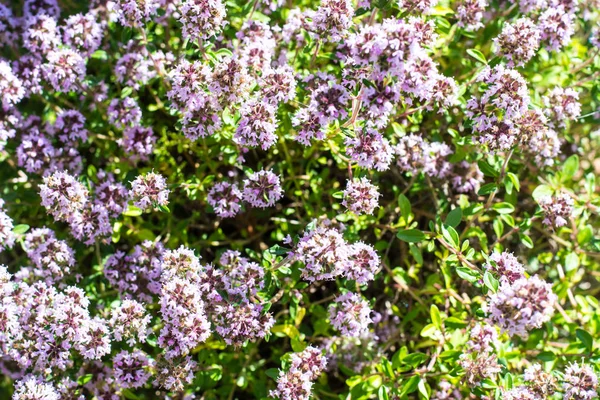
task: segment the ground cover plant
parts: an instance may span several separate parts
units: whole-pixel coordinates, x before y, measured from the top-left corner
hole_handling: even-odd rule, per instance
[[[299,0],[90,0],[1,0],[0,11],[0,385],[1,399],[398,399],[596,399],[600,366],[600,236],[598,174],[600,167],[600,9],[599,0]]]

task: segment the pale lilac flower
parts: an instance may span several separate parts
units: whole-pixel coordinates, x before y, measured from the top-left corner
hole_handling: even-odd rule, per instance
[[[449,177],[453,188],[457,193],[477,193],[480,187],[485,182],[484,176],[477,164],[466,161],[462,161],[452,165],[452,170]]]
[[[222,106],[239,103],[248,97],[253,81],[248,72],[247,66],[240,60],[235,57],[227,56],[222,59],[214,66],[209,85],[209,91],[218,97],[219,101]]]
[[[557,86],[550,91],[543,99],[546,108],[545,113],[552,123],[560,127],[565,128],[567,120],[576,121],[581,112],[581,105],[579,101],[579,93],[575,90],[571,88],[564,88]]]
[[[276,68],[275,69],[269,68],[264,72],[259,80],[262,94],[264,100],[276,105],[282,102],[287,102],[293,100],[296,95],[296,81],[293,69],[288,65],[284,65]]]
[[[109,218],[108,210],[104,206],[93,203],[87,203],[82,210],[74,212],[68,219],[72,234],[77,240],[81,241],[87,245],[93,245],[98,240],[106,242],[113,231]]]
[[[306,265],[302,270],[302,277],[310,281],[321,280],[329,280],[333,279],[351,268],[349,248],[341,233],[336,229],[320,226],[312,230],[304,233],[293,252],[296,259]]]
[[[541,40],[547,43],[546,48],[552,51],[557,51],[568,44],[574,32],[574,23],[575,15],[565,11],[562,5],[557,7],[550,7],[543,12],[539,18],[538,23],[541,34]]]
[[[109,122],[119,129],[139,125],[141,120],[142,112],[135,99],[128,97],[122,98],[124,99],[114,98],[111,102],[107,111]]]
[[[487,378],[492,378],[502,370],[501,366],[495,353],[495,348],[498,337],[497,332],[495,328],[486,324],[478,323],[472,327],[470,334],[469,340],[465,345],[467,351],[460,355],[458,363],[465,371],[466,375],[466,379],[469,384],[476,384]]]
[[[53,125],[48,126],[48,132],[53,136],[59,139],[64,144],[75,144],[79,141],[86,142],[88,137],[88,131],[85,127],[86,118],[78,111],[76,110],[67,110],[59,112]]]
[[[294,139],[305,146],[310,146],[313,140],[323,140],[325,137],[325,126],[321,124],[321,119],[317,113],[308,108],[300,108],[292,118],[292,122],[293,126],[296,126],[297,135]]]
[[[13,72],[19,79],[25,91],[25,98],[33,94],[38,94],[42,92],[42,60],[38,54],[25,54],[12,63]]]
[[[225,24],[226,8],[221,0],[182,0],[181,4],[178,8],[180,15],[179,20],[183,26],[182,32],[184,38],[189,39],[193,42],[202,39],[207,39],[214,35],[218,35]]]
[[[203,94],[197,96],[191,97],[183,109],[182,130],[186,137],[193,141],[212,135],[222,128],[222,119],[221,114],[222,108],[215,97],[209,94]]]
[[[574,201],[572,197],[565,193],[561,193],[555,196],[545,196],[539,200],[540,207],[542,208],[545,217],[543,223],[554,228],[559,228],[566,225],[571,216],[573,209]]]
[[[136,300],[126,299],[116,309],[112,311],[112,315],[109,322],[113,336],[115,341],[126,341],[132,348],[137,343],[145,343],[149,332],[151,332],[149,325],[151,320],[151,316],[147,314],[143,305]]]
[[[346,152],[349,157],[361,167],[369,169],[375,169],[379,171],[384,171],[388,169],[393,157],[393,151],[388,140],[381,135],[378,131],[370,127],[366,127],[355,132],[355,137],[345,137]]]
[[[84,327],[84,331],[80,333],[76,347],[77,349],[85,359],[92,360],[97,360],[110,353],[110,335],[107,322],[99,317],[95,317],[88,322]]]
[[[540,32],[536,25],[530,18],[524,17],[516,20],[513,24],[509,23],[505,23],[499,36],[494,39],[494,42],[497,47],[497,51],[508,60],[507,67],[520,67],[525,65],[535,54],[539,47],[540,41]]]
[[[0,3],[0,44],[5,45],[9,44],[17,40],[17,35],[15,29],[18,20],[15,17],[10,7],[8,7],[2,3]]]
[[[238,214],[241,209],[242,193],[237,185],[226,182],[217,182],[210,190],[207,196],[207,201],[214,209],[217,215],[222,218],[231,218]]]
[[[538,396],[527,387],[525,386],[518,386],[507,391],[503,391],[501,395],[503,399],[510,400],[540,400],[542,399]]]
[[[13,232],[13,220],[8,216],[4,210],[0,210],[0,252],[13,247],[14,243],[16,239],[16,236]]]
[[[321,125],[325,125],[338,119],[346,118],[348,114],[346,109],[350,106],[350,95],[347,89],[338,83],[326,81],[321,84],[312,92],[309,106],[310,112],[317,114]]]
[[[199,61],[191,62],[183,58],[172,71],[168,72],[171,83],[171,89],[167,95],[177,106],[183,109],[189,101],[193,99],[197,96],[202,97],[207,97],[201,90],[208,85],[208,80],[210,76],[210,68]]]
[[[400,8],[407,10],[410,12],[415,12],[426,13],[432,8],[436,6],[438,0],[398,0],[398,4]]]
[[[51,51],[47,54],[48,63],[42,65],[42,70],[46,79],[56,91],[61,92],[80,91],[82,83],[85,77],[86,69],[84,60],[80,54],[68,48],[61,48],[57,50]]]
[[[44,183],[40,185],[40,195],[42,199],[41,203],[47,210],[51,214],[58,220],[65,220],[75,212],[81,211],[88,200],[88,190],[72,176],[65,172],[56,172],[42,179]]]
[[[377,253],[373,247],[362,242],[357,242],[348,246],[349,263],[344,272],[344,276],[349,279],[355,280],[358,284],[365,284],[374,279],[374,275],[378,270],[380,266],[380,259]]]
[[[598,388],[598,378],[596,373],[591,365],[586,365],[581,362],[581,364],[573,363],[570,364],[565,371],[564,378],[563,389],[565,393],[563,399],[566,400],[576,399],[581,400],[587,400],[599,397],[598,396],[597,390]]]
[[[312,19],[313,28],[322,40],[326,40],[332,42],[338,42],[345,37],[352,23],[352,18],[354,14],[354,9],[351,0],[322,0]]]
[[[132,353],[128,352],[124,350],[120,352],[113,357],[113,371],[116,382],[121,388],[136,388],[144,386],[150,377],[151,375],[149,368],[154,364],[153,360],[149,358],[147,354],[139,350],[135,349]]]
[[[377,186],[373,185],[367,178],[363,177],[359,179],[348,180],[346,188],[343,192],[343,198],[342,205],[346,207],[349,210],[357,214],[366,214],[371,215],[378,205],[380,194]]]
[[[283,197],[283,191],[281,187],[280,177],[270,170],[262,170],[251,174],[243,182],[243,188],[242,192],[243,200],[248,203],[253,207],[262,208],[272,207],[279,200]]]
[[[254,341],[260,338],[264,338],[268,334],[275,321],[270,313],[263,313],[263,306],[258,304],[248,303],[243,303],[239,305],[228,304],[224,306],[215,318],[216,332],[221,335],[227,344],[239,347],[246,341]]]
[[[20,79],[15,76],[11,67],[7,61],[0,59],[0,91],[2,98],[1,104],[6,110],[18,104],[25,95],[25,90]]]
[[[468,31],[476,31],[484,26],[482,22],[483,15],[488,5],[486,0],[463,0],[459,5],[456,11],[457,16],[459,21],[458,26],[463,28]]]
[[[551,372],[545,372],[540,364],[533,364],[524,371],[523,380],[528,383],[528,388],[542,398],[548,398],[557,390],[557,380]]]
[[[13,400],[60,400],[59,394],[51,383],[44,382],[43,380],[32,375],[29,375],[15,383],[15,390],[12,397]]]
[[[166,179],[162,175],[150,172],[144,175],[140,175],[131,183],[132,187],[129,193],[129,197],[133,200],[134,205],[144,210],[156,209],[160,206],[167,206],[169,202],[168,198],[170,191],[167,187]]]
[[[525,270],[523,266],[512,253],[505,251],[501,253],[495,252],[489,257],[490,263],[483,264],[484,269],[492,272],[498,275],[501,280],[505,280],[512,284],[512,283],[521,278],[525,278]]]
[[[129,127],[124,130],[122,138],[118,140],[118,142],[125,152],[130,155],[132,159],[148,160],[148,156],[152,154],[155,143],[157,139],[151,127],[135,126],[133,127]]]
[[[523,337],[527,337],[530,330],[541,327],[543,323],[549,321],[554,312],[554,307],[557,297],[552,291],[551,285],[536,276],[528,278],[521,278],[511,283],[507,281],[501,282],[499,290],[495,293],[490,293],[488,310],[490,314],[490,320],[511,336],[517,335]]]
[[[114,177],[110,174],[99,173],[98,176],[100,180],[99,184],[95,187],[95,196],[94,203],[105,208],[108,212],[110,218],[118,217],[122,212],[126,206],[128,193],[127,188],[122,184],[118,182],[115,182]]]
[[[63,43],[71,47],[84,55],[88,56],[95,52],[100,47],[105,27],[103,23],[97,22],[98,15],[95,12],[91,11],[85,14],[77,14],[69,16],[66,20],[65,24],[62,28],[62,37]]]
[[[181,392],[185,386],[193,381],[197,367],[197,363],[189,356],[173,360],[163,357],[158,358],[156,365],[156,381],[161,387],[174,392]]]
[[[23,46],[33,54],[45,55],[52,51],[56,50],[61,43],[57,26],[56,19],[53,18],[45,14],[33,16],[25,18],[25,27],[23,33]]]
[[[234,141],[244,147],[255,147],[259,146],[265,151],[276,143],[277,139],[275,132],[277,128],[276,107],[273,105],[256,98],[244,103],[240,110],[241,119],[234,135]]]
[[[57,0],[25,0],[23,4],[23,14],[26,16],[47,15],[53,18],[58,18],[60,14],[60,9]]]
[[[113,10],[116,14],[119,21],[122,25],[130,27],[136,27],[141,26],[155,16],[160,4],[158,0],[115,0]]]
[[[27,253],[34,265],[33,272],[34,276],[43,279],[49,284],[59,282],[71,274],[76,262],[74,252],[64,240],[57,240],[52,237],[39,244],[36,248]]]
[[[329,314],[331,325],[345,336],[359,337],[368,332],[369,326],[373,321],[370,316],[372,312],[367,301],[363,299],[358,295],[354,293],[349,292],[335,298],[334,303],[329,306]]]

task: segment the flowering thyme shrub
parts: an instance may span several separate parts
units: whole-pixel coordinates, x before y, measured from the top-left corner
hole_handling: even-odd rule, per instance
[[[600,172],[600,3],[596,0],[273,0],[92,0],[88,2],[55,0],[0,1],[0,372],[0,399],[283,399],[596,399],[600,369],[600,190],[595,176]]]

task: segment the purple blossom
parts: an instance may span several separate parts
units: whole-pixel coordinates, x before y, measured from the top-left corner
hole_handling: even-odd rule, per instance
[[[598,387],[598,376],[591,365],[586,365],[581,362],[581,364],[573,363],[570,364],[565,371],[563,387],[565,393],[564,395],[564,399],[577,399],[588,400],[598,397],[597,389]]]
[[[318,86],[312,93],[309,108],[311,112],[315,113],[318,117],[321,125],[326,125],[334,120],[346,118],[348,114],[346,110],[348,108],[350,100],[350,95],[345,87],[337,83],[332,83],[326,81]]]
[[[56,91],[61,92],[79,91],[82,83],[85,77],[86,69],[84,60],[79,53],[67,48],[60,49],[51,51],[47,55],[47,63],[42,65],[42,70],[46,79]]]
[[[170,71],[169,75],[171,83],[171,89],[168,93],[168,97],[181,108],[185,107],[187,102],[198,96],[202,98],[207,97],[201,90],[207,86],[210,75],[210,68],[199,61],[190,62],[184,59],[178,63],[174,69]]]
[[[561,193],[555,196],[545,196],[539,200],[540,207],[542,208],[545,217],[543,221],[544,224],[551,227],[559,228],[566,225],[571,216],[573,209],[574,201],[572,197],[565,193]]]
[[[282,190],[279,176],[275,174],[270,170],[262,170],[251,174],[243,182],[243,187],[242,196],[244,201],[248,203],[253,207],[260,208],[265,208],[274,206],[276,202],[283,197],[283,190]]]
[[[320,37],[320,38],[334,43],[339,41],[346,36],[348,30],[352,24],[352,18],[354,14],[354,9],[351,0],[322,0],[312,19],[313,28]]]
[[[263,313],[263,306],[251,303],[243,303],[239,305],[227,304],[218,313],[215,320],[216,332],[221,335],[227,344],[239,347],[246,341],[255,341],[256,339],[263,338],[268,334],[275,321],[270,313]]]
[[[160,206],[165,206],[169,203],[168,198],[170,191],[167,187],[166,179],[162,175],[150,172],[144,175],[140,175],[131,183],[132,187],[129,193],[129,197],[133,200],[135,206],[136,206],[143,210],[149,210],[158,208]]]
[[[231,56],[227,56],[220,60],[214,67],[209,80],[209,91],[218,97],[219,101],[222,106],[239,103],[248,97],[251,87],[253,81],[248,72],[247,66],[240,60]]]
[[[292,124],[296,127],[297,135],[294,139],[305,146],[310,146],[312,140],[323,140],[325,137],[324,125],[322,125],[319,115],[315,112],[308,108],[300,108],[292,118]]]
[[[118,141],[120,145],[126,153],[130,155],[132,159],[147,160],[149,155],[151,155],[157,138],[151,127],[133,126],[135,127],[129,127],[124,130],[123,138]]]
[[[491,271],[498,275],[501,280],[505,280],[512,284],[517,280],[525,277],[525,270],[523,266],[512,253],[505,251],[501,253],[494,252],[489,258],[490,262],[484,265],[484,269]]]
[[[297,260],[306,265],[302,270],[302,277],[310,281],[321,280],[330,280],[350,269],[351,264],[348,246],[341,233],[335,229],[321,226],[304,233],[294,250],[294,255]]]
[[[259,81],[261,89],[261,93],[265,101],[269,102],[276,105],[282,102],[288,102],[294,99],[296,95],[296,80],[294,76],[293,70],[288,64],[274,69],[270,68],[265,71]]]
[[[113,231],[109,218],[108,210],[102,205],[87,202],[83,209],[72,214],[68,220],[71,230],[72,235],[78,240],[83,242],[87,245],[93,245],[98,239],[106,242]]]
[[[0,252],[13,247],[14,243],[16,239],[16,236],[13,232],[13,220],[8,216],[4,210],[0,210]]]
[[[63,43],[71,47],[84,55],[88,56],[95,52],[100,47],[105,28],[104,24],[97,22],[98,15],[95,12],[91,11],[85,14],[77,14],[69,16],[66,20],[65,24],[62,28],[62,37]]]
[[[149,332],[151,332],[149,325],[151,320],[151,316],[147,314],[144,305],[135,300],[126,299],[113,311],[109,323],[115,341],[126,341],[132,348],[137,343],[145,343]]]
[[[545,372],[540,364],[533,364],[524,371],[523,380],[528,383],[528,388],[542,398],[547,398],[555,392],[557,387],[556,379],[552,373],[553,372]]]
[[[119,21],[123,26],[134,27],[142,25],[153,17],[160,6],[159,0],[116,0],[113,4],[113,10],[116,14]]]
[[[34,249],[31,250],[28,254],[34,265],[33,273],[36,277],[41,278],[49,284],[59,282],[72,273],[76,262],[74,252],[64,240],[60,240],[50,237]]]
[[[136,126],[140,124],[142,112],[136,101],[130,97],[126,97],[122,99],[116,98],[111,101],[107,111],[109,122],[119,129],[123,129],[127,127]]]
[[[511,336],[517,335],[523,337],[527,337],[530,330],[541,327],[543,323],[549,321],[554,312],[554,307],[557,297],[552,291],[551,285],[536,276],[528,278],[521,278],[511,283],[507,281],[501,282],[498,292],[490,294],[488,307],[490,315],[490,320]]]
[[[535,54],[539,47],[540,39],[540,32],[537,27],[531,19],[525,17],[517,19],[513,24],[505,23],[499,36],[493,39],[499,53],[505,56],[508,61],[508,67],[520,67],[525,65]]]
[[[88,137],[88,131],[85,127],[86,118],[77,110],[66,110],[59,113],[56,118],[54,124],[49,126],[48,130],[51,135],[58,138],[63,144],[75,144],[79,141],[86,142]]]
[[[197,363],[189,356],[171,360],[163,357],[161,357],[157,360],[156,367],[156,381],[158,385],[174,392],[181,392],[185,386],[193,381],[197,367]]]
[[[81,211],[88,200],[88,190],[72,176],[65,172],[56,172],[42,179],[44,183],[40,185],[40,195],[42,199],[41,204],[47,209],[48,213],[52,215],[58,220],[64,220],[74,213]]]
[[[6,110],[18,104],[25,95],[25,90],[20,79],[16,77],[9,63],[0,59],[0,92],[2,95],[2,105]]]
[[[259,146],[265,151],[276,143],[277,139],[275,132],[277,128],[276,107],[266,102],[259,99],[252,99],[243,104],[240,110],[241,118],[234,136],[234,141],[239,144],[246,147],[255,147]]]
[[[343,192],[343,198],[342,205],[346,207],[349,210],[357,214],[366,214],[371,215],[378,206],[378,202],[380,195],[378,187],[373,185],[367,178],[363,177],[359,179],[348,180],[346,188]]]
[[[221,129],[222,125],[221,113],[222,109],[216,98],[208,94],[202,94],[190,98],[183,111],[182,130],[187,138],[193,141],[212,135],[216,132]]]
[[[179,7],[180,16],[179,19],[183,26],[183,37],[195,41],[202,39],[206,39],[214,35],[218,34],[225,24],[226,8],[221,0],[184,0]]]
[[[207,196],[207,202],[213,207],[216,214],[222,218],[231,218],[238,214],[241,209],[241,204],[243,196],[239,188],[236,184],[232,184],[228,182],[217,182],[210,190]]]
[[[359,337],[368,332],[369,326],[373,321],[370,316],[372,312],[367,301],[363,299],[355,293],[348,292],[335,298],[335,302],[329,306],[329,314],[331,325],[336,329],[340,331],[343,336]]]
[[[553,124],[563,128],[566,127],[566,121],[571,120],[576,121],[580,115],[581,109],[581,105],[579,101],[579,94],[576,90],[569,88],[555,87],[547,95],[543,97],[544,104],[546,108],[545,113]]]
[[[149,368],[155,363],[145,353],[139,350],[135,349],[132,353],[124,350],[120,352],[113,357],[113,369],[114,377],[118,385],[123,388],[136,388],[144,386],[150,377],[151,375]]]
[[[58,400],[61,398],[53,385],[45,382],[43,380],[32,375],[29,375],[15,383],[15,390],[12,397],[13,400]]]
[[[32,16],[25,18],[25,27],[23,33],[23,46],[33,54],[38,54],[45,55],[52,51],[56,50],[61,43],[57,26],[56,19],[45,14],[38,15]]]
[[[574,31],[574,14],[565,11],[562,5],[557,7],[550,7],[541,14],[538,21],[539,28],[541,32],[541,40],[547,43],[546,48],[551,51],[558,51],[569,42]]]
[[[344,272],[344,275],[349,279],[355,280],[358,284],[365,284],[374,279],[374,276],[380,267],[380,259],[374,248],[371,246],[362,242],[358,242],[348,246],[349,262],[347,268]]]
[[[25,0],[23,6],[23,14],[26,16],[33,16],[40,15],[44,14],[54,18],[58,18],[61,11],[58,4],[57,0]]]
[[[379,171],[384,171],[388,169],[393,157],[393,151],[387,139],[383,137],[380,133],[373,128],[366,127],[355,132],[355,137],[346,137],[345,141],[346,147],[346,152],[349,157],[361,167],[369,169],[375,169]]]
[[[486,0],[463,0],[459,5],[456,11],[459,20],[458,25],[468,31],[476,31],[484,26],[482,22],[483,15],[488,5]]]
[[[94,204],[104,207],[109,212],[109,217],[113,218],[119,216],[123,211],[127,203],[128,192],[126,187],[122,184],[115,181],[113,175],[102,172],[97,175],[101,179],[95,190],[95,195]]]

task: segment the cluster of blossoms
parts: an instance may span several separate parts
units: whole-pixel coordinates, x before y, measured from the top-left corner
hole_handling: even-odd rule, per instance
[[[545,196],[539,200],[540,207],[542,208],[544,215],[543,223],[548,226],[558,228],[566,225],[573,211],[574,200],[571,196],[565,193],[561,193],[554,196]]]
[[[523,277],[511,282],[503,279],[497,292],[490,295],[488,308],[490,321],[500,327],[502,331],[507,333],[511,336],[527,337],[530,330],[541,327],[543,323],[548,322],[554,313],[554,307],[557,297],[552,291],[552,286],[536,276],[528,277]]]
[[[208,193],[207,200],[209,205],[211,205],[218,216],[222,218],[231,218],[238,214],[242,208],[242,202],[248,203],[251,207],[262,208],[273,207],[283,196],[283,191],[281,184],[280,177],[269,170],[263,170],[249,174],[243,181],[241,189],[236,183],[223,182],[219,182],[212,187]]]
[[[486,324],[477,324],[471,328],[469,341],[464,346],[469,350],[460,356],[459,364],[465,371],[467,381],[470,384],[477,384],[487,378],[491,378],[501,372],[502,368],[498,361],[495,349],[498,342],[498,335],[495,328]]]
[[[311,397],[312,391],[313,381],[317,379],[327,366],[327,359],[319,349],[309,346],[301,352],[292,354],[289,368],[286,372],[281,371],[277,380],[277,388],[270,392],[270,397],[283,400],[307,400]]]
[[[349,210],[358,214],[372,214],[378,205],[378,199],[380,195],[376,186],[372,185],[368,179],[363,177],[363,178],[348,181],[346,188],[343,192],[343,199],[342,204]]]
[[[506,23],[500,35],[495,39],[495,43],[498,47],[499,52],[507,58],[509,67],[521,67],[534,56],[539,46],[540,38],[540,32],[532,20],[528,18],[517,19],[514,24]]]
[[[329,221],[324,221],[318,226],[304,233],[289,255],[305,265],[302,269],[302,277],[310,281],[330,280],[342,275],[359,283],[364,284],[373,279],[380,266],[380,258],[372,247],[363,243],[348,244],[343,237],[341,230],[331,225]]]

